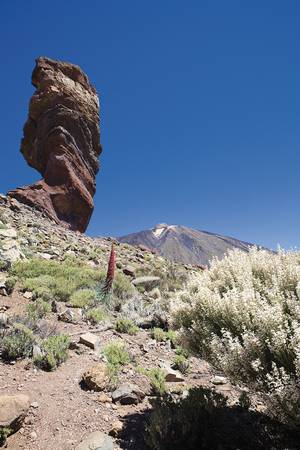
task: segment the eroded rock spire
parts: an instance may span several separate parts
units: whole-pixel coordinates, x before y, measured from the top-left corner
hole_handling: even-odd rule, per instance
[[[84,72],[77,66],[69,63],[51,60],[45,57],[41,57],[36,60],[36,65],[32,74],[32,83],[36,88],[29,105],[29,115],[24,127],[24,134],[21,144],[21,151],[28,164],[40,172],[43,179],[34,184],[11,191],[8,195],[15,198],[21,202],[34,207],[45,212],[49,217],[73,230],[85,232],[93,210],[93,197],[95,193],[95,178],[99,168],[99,156],[101,152],[99,124],[99,100],[95,89],[90,83]]]

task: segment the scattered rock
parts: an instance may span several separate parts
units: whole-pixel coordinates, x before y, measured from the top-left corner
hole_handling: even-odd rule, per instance
[[[7,326],[9,322],[9,318],[8,318],[7,314],[3,313],[0,313],[0,329],[1,327],[3,328]]]
[[[88,436],[77,446],[76,446],[75,450],[114,450],[114,443],[112,438],[104,433],[99,431],[97,431],[92,433]]]
[[[80,343],[81,343],[95,350],[96,350],[99,348],[100,342],[99,337],[92,333],[88,332],[80,336]]]
[[[84,372],[82,376],[82,380],[87,387],[92,390],[97,391],[101,391],[105,389],[108,380],[106,366],[104,363],[97,363],[89,368]]]
[[[180,372],[176,370],[173,370],[167,362],[162,362],[158,365],[165,371],[165,381],[168,382],[183,382],[184,380],[184,378]]]
[[[119,402],[123,405],[137,404],[141,402],[145,396],[145,394],[136,386],[129,383],[125,383],[121,385],[112,393],[112,400],[115,402]]]
[[[31,407],[35,409],[37,409],[39,406],[38,402],[32,402],[30,406]]]
[[[66,309],[66,310],[62,312],[58,315],[58,319],[64,322],[71,323],[77,324],[82,318],[81,310],[80,309],[76,309],[76,311],[74,311],[70,309]]]
[[[214,385],[222,385],[227,383],[227,379],[225,377],[221,376],[214,376],[211,381]]]
[[[136,278],[131,282],[136,286],[143,286],[145,289],[150,290],[151,290],[159,285],[160,279],[160,277],[154,276],[144,276]]]
[[[132,266],[127,266],[123,269],[123,273],[128,276],[135,277],[135,268]]]
[[[112,398],[105,393],[103,392],[99,395],[98,400],[101,403],[110,403],[112,402]]]
[[[27,291],[23,293],[23,297],[30,300],[31,298],[32,300],[33,294],[33,293],[29,291]]]
[[[8,228],[4,229],[0,229],[0,238],[15,238],[17,237],[17,233],[15,229],[11,228]]]
[[[112,427],[110,431],[109,430],[109,435],[110,435],[114,437],[118,437],[121,433],[123,430],[123,424],[120,420],[116,420],[116,421],[112,423]]]

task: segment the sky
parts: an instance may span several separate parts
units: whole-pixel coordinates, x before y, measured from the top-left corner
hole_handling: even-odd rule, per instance
[[[234,0],[187,1],[167,0],[84,0],[53,0],[46,2],[27,0],[0,0],[0,14],[1,68],[0,72],[1,100],[0,192],[37,181],[41,175],[27,165],[19,151],[22,129],[28,115],[28,102],[34,90],[30,83],[35,58],[42,55],[80,65],[95,86],[100,96],[101,141],[103,148],[95,198],[95,208],[87,234],[117,236],[153,227],[157,223],[179,224],[230,236],[269,247],[300,248],[300,58],[300,3],[296,1]]]

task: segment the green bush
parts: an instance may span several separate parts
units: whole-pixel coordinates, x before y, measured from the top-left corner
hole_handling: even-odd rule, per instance
[[[153,394],[159,396],[163,395],[166,391],[165,377],[165,373],[162,369],[158,368],[153,368],[146,370],[142,371],[148,378],[149,379],[152,391]]]
[[[189,362],[187,358],[183,355],[176,355],[173,360],[172,364],[172,368],[176,370],[178,370],[182,373],[185,374],[188,372],[189,366]]]
[[[68,336],[62,334],[62,335],[51,336],[46,339],[42,341],[41,348],[42,354],[36,357],[34,361],[36,365],[44,370],[51,371],[55,370],[59,365],[67,360],[68,356],[69,340]]]
[[[51,305],[43,300],[39,299],[35,301],[28,304],[26,309],[27,311],[28,316],[30,320],[34,321],[43,317],[51,312]]]
[[[95,290],[85,288],[74,292],[71,296],[69,302],[72,307],[85,308],[92,306],[95,302],[96,298],[96,294]]]
[[[129,354],[125,348],[124,343],[117,341],[108,344],[103,348],[103,353],[107,360],[107,367],[108,383],[110,388],[113,389],[117,387],[119,379],[118,375],[120,370],[120,367],[129,363],[131,359]]]
[[[125,300],[128,299],[134,295],[135,289],[134,287],[128,278],[123,273],[119,272],[117,272],[113,282],[112,289],[112,294],[116,297],[121,300]]]
[[[31,260],[18,262],[14,264],[11,270],[11,274],[20,280],[22,287],[26,290],[33,292],[34,298],[40,298],[46,301],[54,300],[63,301],[69,301],[72,294],[81,289],[87,288],[92,289],[96,287],[97,283],[103,279],[103,273],[88,266],[79,261],[68,259],[64,261],[49,261],[32,258]]]
[[[28,328],[22,324],[14,324],[13,328],[1,339],[0,343],[0,347],[2,351],[2,358],[9,361],[14,360],[18,358],[25,358],[31,356],[33,346],[35,342],[35,338],[33,332]]]
[[[11,434],[12,434],[12,430],[9,428],[7,427],[3,427],[5,428],[0,428],[0,446],[4,445],[8,436]]]
[[[134,324],[132,320],[128,319],[119,319],[116,323],[116,331],[120,332],[121,333],[126,333],[131,335],[135,335],[138,331],[139,330],[137,326]]]
[[[155,329],[154,327],[151,334],[153,339],[154,339],[158,342],[162,342],[166,340],[166,334],[164,330],[160,328],[156,327]]]
[[[180,449],[216,449],[215,434],[213,430],[217,428],[218,422],[215,422],[217,410],[223,409],[226,405],[226,400],[221,395],[207,389],[191,389],[187,397],[178,401],[167,395],[151,401],[153,409],[146,431],[146,442],[151,449],[167,450]]]
[[[162,342],[168,340],[172,343],[173,347],[175,347],[177,340],[177,335],[175,331],[173,330],[164,331],[164,330],[158,327],[152,329],[152,338],[159,342]]]
[[[128,364],[130,361],[130,356],[123,343],[118,341],[115,341],[110,343],[106,345],[103,351],[103,353],[105,356],[109,364],[111,364],[115,366],[124,365]]]
[[[87,320],[93,324],[97,324],[107,318],[107,314],[105,313],[101,307],[97,307],[99,308],[94,308],[90,309],[85,312],[85,316],[86,320]]]

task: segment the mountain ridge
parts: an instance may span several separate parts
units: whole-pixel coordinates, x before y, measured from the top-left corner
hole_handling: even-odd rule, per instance
[[[209,265],[211,261],[214,257],[221,258],[228,250],[237,248],[243,251],[247,252],[254,244],[228,236],[197,229],[190,228],[184,225],[169,225],[165,223],[160,223],[153,228],[133,233],[116,238],[121,242],[133,245],[143,245],[169,259],[187,264],[200,265]]]

